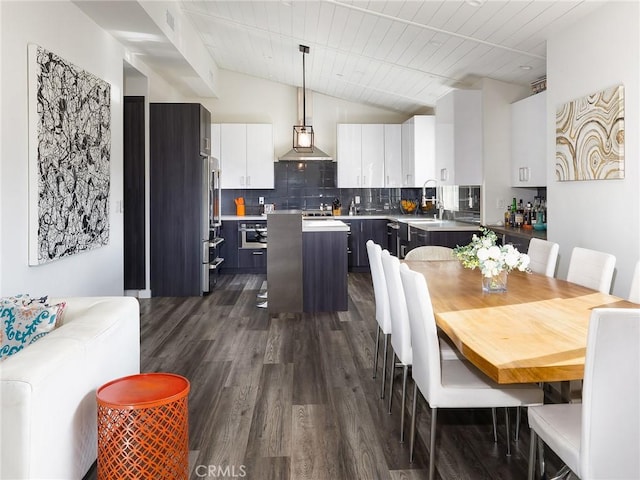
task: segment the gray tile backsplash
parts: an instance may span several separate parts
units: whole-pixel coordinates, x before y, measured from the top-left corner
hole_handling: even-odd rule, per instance
[[[222,191],[222,215],[235,215],[235,198],[244,197],[247,215],[256,215],[262,213],[262,208],[259,204],[259,197],[264,197],[265,203],[274,204],[276,209],[318,209],[321,204],[331,204],[335,198],[341,199],[342,213],[347,215],[350,202],[357,196],[360,196],[359,214],[400,213],[399,206],[401,199],[412,199],[420,202],[422,192],[421,188],[374,188],[348,189],[336,187],[337,163],[330,161],[310,161],[306,162],[274,162],[274,189],[263,190],[243,189],[228,189]],[[447,212],[448,217],[469,216],[477,215],[479,220],[480,204],[480,186],[461,186],[459,189],[458,212]],[[435,195],[435,188],[427,188],[427,198]]]

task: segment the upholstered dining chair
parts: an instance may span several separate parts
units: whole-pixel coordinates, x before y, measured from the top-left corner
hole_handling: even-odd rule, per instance
[[[375,343],[375,347],[373,371],[373,377],[375,380],[377,373],[379,344],[380,342],[380,333],[382,332],[384,339],[383,353],[382,376],[380,398],[384,398],[385,391],[388,344],[389,337],[392,331],[389,302],[389,298],[381,260],[382,248],[372,240],[368,240],[366,244],[374,292],[375,304],[375,315],[378,326]]]
[[[431,409],[429,480],[434,478],[435,464],[437,413],[439,408],[490,408],[538,405],[543,403],[543,391],[537,385],[519,384],[498,385],[468,362],[459,360],[441,361],[438,351],[438,339],[434,314],[426,281],[423,275],[409,269],[405,263],[400,268],[400,276],[407,301],[407,306],[411,329],[411,338],[413,358],[412,377],[415,381],[410,436],[410,461],[413,461],[418,391],[423,395]],[[510,453],[509,422],[507,408],[505,408],[506,420],[508,453]]]
[[[403,381],[402,390],[400,442],[404,442],[404,422],[406,399],[406,388],[409,368],[412,364],[413,358],[409,320],[407,310],[407,305],[399,274],[400,263],[398,258],[390,254],[387,250],[383,250],[381,256],[382,264],[389,297],[392,330],[391,343],[393,352],[389,386],[389,414],[392,409],[394,374],[397,357],[400,366],[403,370]]]
[[[381,261],[389,303],[391,323],[391,341],[393,353],[389,392],[389,414],[392,410],[392,400],[396,356],[403,370],[402,402],[401,409],[401,430],[400,441],[404,442],[404,420],[406,400],[406,387],[408,376],[408,370],[411,365],[411,348],[408,316],[407,312],[406,301],[399,274],[400,263],[398,258],[391,255],[386,249],[381,252]],[[442,360],[447,360],[463,358],[456,348],[441,338],[439,345],[439,355]]]
[[[587,287],[598,291],[602,293],[609,293],[613,276],[616,260],[616,256],[606,253],[580,247],[574,247],[570,258],[567,276],[567,281]]]
[[[454,252],[451,248],[443,246],[435,246],[429,245],[427,246],[419,246],[409,251],[405,256],[405,260],[426,260],[430,261],[451,260],[455,260]]]
[[[537,238],[532,238],[530,241],[527,253],[530,259],[529,267],[533,272],[542,274],[548,277],[554,277],[558,254],[559,246],[557,243]]]
[[[640,304],[640,260],[636,264],[631,284],[630,291],[628,298],[629,301]]]
[[[640,385],[640,309],[605,308],[592,310],[587,337],[582,404],[551,404],[529,408],[528,415],[531,433],[528,479],[533,480],[536,466],[536,444],[540,453],[540,476],[544,475],[543,445],[550,447],[560,458],[570,470],[583,480],[627,480],[640,478]]]

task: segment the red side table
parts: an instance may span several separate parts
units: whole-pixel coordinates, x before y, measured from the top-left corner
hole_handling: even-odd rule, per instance
[[[188,406],[187,402],[190,385],[187,379],[178,375],[166,373],[150,373],[129,376],[114,380],[97,389],[98,415],[98,448],[97,471],[99,480],[127,479],[134,480],[144,479],[187,480],[189,472],[188,461]]]

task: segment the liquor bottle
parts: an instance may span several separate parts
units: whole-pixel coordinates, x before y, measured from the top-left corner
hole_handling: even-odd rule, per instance
[[[533,224],[532,217],[532,206],[531,202],[527,202],[525,209],[524,216],[524,225],[526,226],[530,226]]]
[[[506,210],[504,214],[504,226],[508,226],[510,225],[511,217],[511,206],[509,205]]]
[[[522,227],[524,222],[524,211],[523,202],[521,198],[517,208],[515,216],[515,227],[518,228]]]

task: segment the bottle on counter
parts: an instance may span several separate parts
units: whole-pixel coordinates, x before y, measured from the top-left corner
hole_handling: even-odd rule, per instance
[[[524,213],[524,227],[528,227],[532,226],[533,222],[533,208],[531,202],[527,202]]]
[[[509,226],[514,227],[516,226],[515,219],[516,212],[517,208],[516,198],[514,197],[513,196],[510,214],[510,217]]]
[[[504,214],[504,226],[510,226],[511,222],[511,206],[509,205],[506,210]]]
[[[520,201],[517,207],[515,217],[515,227],[518,228],[522,227],[524,223],[524,211],[523,202],[521,198]]]

